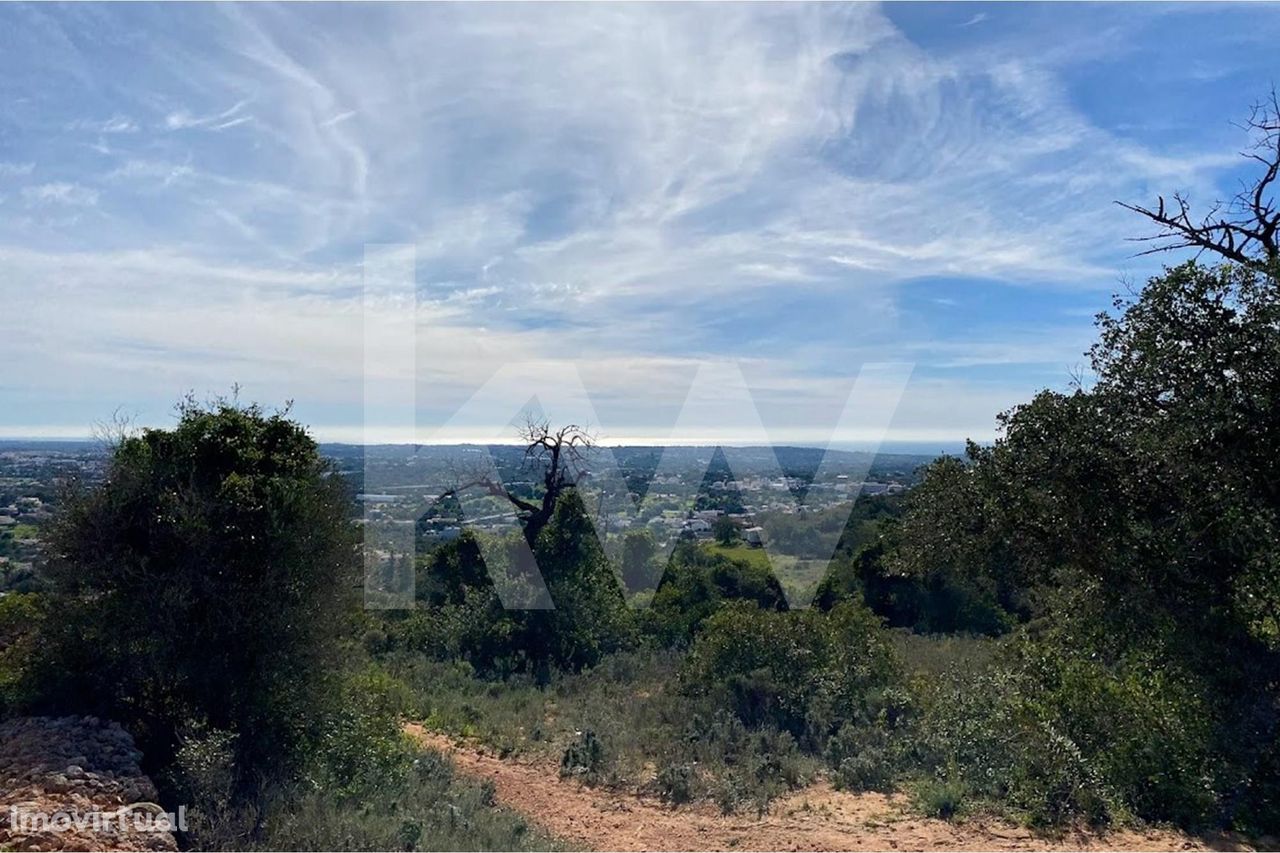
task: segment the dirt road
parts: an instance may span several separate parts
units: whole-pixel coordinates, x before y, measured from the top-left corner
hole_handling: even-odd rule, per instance
[[[822,782],[776,802],[762,819],[741,815],[725,816],[709,806],[672,808],[632,793],[588,788],[570,780],[559,779],[555,766],[503,760],[412,724],[405,729],[424,744],[451,756],[460,772],[493,781],[499,801],[559,839],[594,850],[795,850],[995,850],[1208,850],[1204,842],[1167,831],[1122,831],[1100,836],[1073,834],[1058,838],[1040,837],[1020,827],[985,818],[954,824],[906,813],[903,798],[872,793],[854,794],[837,791]]]

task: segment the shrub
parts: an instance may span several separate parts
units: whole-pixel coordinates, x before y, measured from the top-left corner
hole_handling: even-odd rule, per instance
[[[876,618],[858,604],[844,603],[828,614],[812,611],[776,613],[745,605],[729,605],[712,617],[690,653],[680,676],[686,692],[709,696],[749,726],[772,725],[816,744],[846,721],[873,717],[873,696],[900,679],[899,666]]]
[[[1024,814],[1034,824],[1049,825],[1075,818],[1104,823],[1123,813],[1098,771],[1077,748],[1030,700],[1036,693],[1035,685],[1006,665],[984,673],[957,669],[935,681],[919,683],[921,713],[912,728],[906,751],[913,766],[932,780],[944,779],[963,787],[967,797]]]
[[[0,718],[29,706],[38,696],[41,685],[41,676],[35,661],[40,641],[39,630],[47,615],[44,599],[37,593],[15,593],[0,596]]]
[[[665,802],[675,805],[686,803],[694,798],[695,773],[693,766],[687,763],[676,763],[663,766],[658,772],[655,779],[655,786],[661,799]]]
[[[691,543],[681,543],[677,547],[648,608],[643,613],[642,620],[647,632],[665,647],[683,648],[689,645],[709,617],[730,602],[750,602],[759,608],[777,611],[787,610],[784,590],[767,566],[751,564],[708,552]]]
[[[918,782],[913,792],[913,800],[918,810],[928,816],[944,820],[950,820],[958,815],[965,804],[966,787],[958,781],[941,779],[930,779]]]
[[[800,787],[804,780],[797,743],[790,733],[767,729],[753,734],[743,767],[752,779],[772,797],[783,791]]]
[[[224,839],[242,838],[250,834],[257,815],[255,810],[241,807],[235,797],[239,774],[236,764],[235,733],[209,729],[207,725],[192,722],[179,736],[179,745],[172,764],[166,771],[164,780],[179,802],[188,803],[186,840],[197,847],[206,847]]]
[[[407,774],[408,758],[413,749],[401,729],[401,716],[410,703],[403,685],[371,666],[366,671],[346,677],[340,687],[338,707],[324,718],[312,747],[307,769],[309,778],[328,789],[343,793],[349,793],[383,783],[390,784]]]
[[[58,712],[79,711],[117,719],[134,734],[152,766],[167,764],[178,745],[178,734],[194,719],[218,731],[234,732],[240,782],[249,788],[265,777],[286,776],[301,766],[316,726],[332,708],[348,640],[357,568],[354,528],[349,519],[349,495],[304,429],[283,415],[222,402],[206,407],[187,401],[174,430],[147,430],[118,444],[101,485],[68,496],[61,515],[48,527],[48,596],[59,617],[42,625],[39,665],[47,678],[43,704]]]
[[[1110,664],[1084,650],[1040,642],[1023,645],[1020,660],[1028,688],[1027,703],[1036,720],[1054,735],[1048,751],[1067,750],[1101,782],[1102,791],[1093,786],[1099,799],[1117,799],[1124,809],[1147,820],[1173,821],[1185,826],[1204,826],[1215,822],[1223,758],[1215,749],[1215,731],[1229,730],[1207,695],[1202,675],[1185,672],[1170,656],[1133,651]],[[1050,808],[1049,819],[1058,817]]]
[[[296,786],[273,790],[263,804],[259,831],[253,836],[223,837],[198,849],[325,850],[545,850],[551,846],[550,840],[533,832],[523,818],[493,804],[492,793],[483,786],[455,778],[448,760],[430,750],[418,754],[408,765],[405,774],[388,783],[372,782],[354,793],[340,794],[328,788]]]
[[[603,779],[606,765],[606,754],[603,744],[593,731],[587,730],[580,733],[577,738],[563,752],[560,764],[560,776],[577,778],[588,784],[596,784]]]
[[[892,790],[896,774],[896,752],[889,733],[884,727],[875,725],[858,725],[847,723],[828,741],[824,756],[833,773],[833,782],[837,788],[856,792],[871,790],[887,792]]]

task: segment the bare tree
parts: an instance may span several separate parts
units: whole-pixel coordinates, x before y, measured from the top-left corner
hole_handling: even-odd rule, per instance
[[[1138,254],[1144,255],[1186,248],[1198,249],[1197,258],[1205,251],[1210,251],[1237,263],[1266,271],[1276,270],[1280,260],[1280,212],[1277,208],[1275,187],[1280,171],[1280,101],[1274,88],[1267,99],[1255,105],[1245,126],[1254,136],[1254,145],[1241,155],[1262,164],[1262,174],[1251,183],[1243,185],[1241,191],[1229,201],[1217,201],[1198,223],[1192,217],[1189,198],[1181,193],[1174,193],[1171,204],[1159,195],[1155,209],[1122,202],[1116,203],[1146,217],[1162,227],[1158,233],[1135,240],[1158,244]]]
[[[526,499],[512,493],[495,473],[475,472],[459,478],[459,483],[442,494],[440,499],[474,488],[483,489],[487,494],[504,499],[513,507],[521,521],[526,539],[532,545],[551,518],[557,502],[567,489],[572,488],[587,475],[586,463],[589,452],[596,444],[594,435],[585,427],[575,424],[553,429],[548,420],[529,417],[520,429],[521,442],[525,445],[523,469],[540,470],[543,489],[540,499]]]

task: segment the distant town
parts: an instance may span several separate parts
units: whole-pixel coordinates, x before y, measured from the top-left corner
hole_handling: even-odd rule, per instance
[[[802,538],[793,533],[795,523],[846,507],[859,497],[893,497],[913,485],[917,469],[931,458],[923,455],[828,451],[827,456],[812,448],[621,447],[593,449],[613,477],[593,476],[591,460],[582,473],[598,532],[606,542],[638,529],[649,530],[660,548],[681,539],[712,540],[718,518],[731,519],[743,547],[759,547],[779,535],[803,552]],[[537,470],[525,462],[521,447],[509,446],[328,445],[321,448],[352,486],[354,516],[362,523],[416,525],[420,548],[457,539],[465,528],[496,535],[513,529],[518,520],[510,504],[481,490],[463,488],[471,471],[492,470],[511,493],[533,496],[538,492]],[[51,518],[63,491],[75,483],[90,484],[103,477],[108,451],[105,443],[64,441],[0,441],[0,592],[33,588],[41,550],[40,528]]]
[[[759,520],[775,515],[803,515],[850,503],[859,496],[897,495],[912,485],[916,471],[930,456],[829,451],[820,474],[821,451],[809,448],[621,447],[594,449],[595,454],[611,454],[610,477],[601,479],[588,459],[583,491],[590,496],[600,534],[609,535],[644,526],[652,531],[660,544],[682,537],[710,539],[716,518],[728,516],[741,525],[750,544],[762,544]],[[427,517],[422,529],[427,540],[454,539],[465,526],[492,533],[511,528],[517,519],[510,505],[479,490],[461,490],[447,507],[436,505],[439,496],[468,481],[470,471],[491,466],[507,489],[516,494],[532,495],[538,490],[537,471],[525,464],[519,448],[503,446],[371,447],[366,454],[335,452],[348,474],[365,478],[358,496],[365,520],[412,522]]]

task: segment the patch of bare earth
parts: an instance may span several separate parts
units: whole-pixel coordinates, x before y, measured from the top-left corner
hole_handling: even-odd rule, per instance
[[[561,779],[553,765],[504,760],[411,723],[405,729],[423,744],[450,756],[461,773],[493,782],[499,802],[516,811],[554,837],[589,849],[626,851],[737,850],[820,851],[861,850],[978,850],[1001,851],[1046,850],[1211,850],[1207,842],[1165,830],[1123,830],[1102,834],[1069,833],[1058,837],[1040,836],[1022,827],[992,819],[974,819],[953,823],[910,814],[902,795],[839,792],[826,783],[818,783],[775,802],[766,816],[724,815],[706,804],[673,808],[637,793],[586,787],[575,781]],[[1213,844],[1216,849],[1249,849],[1235,844]]]

